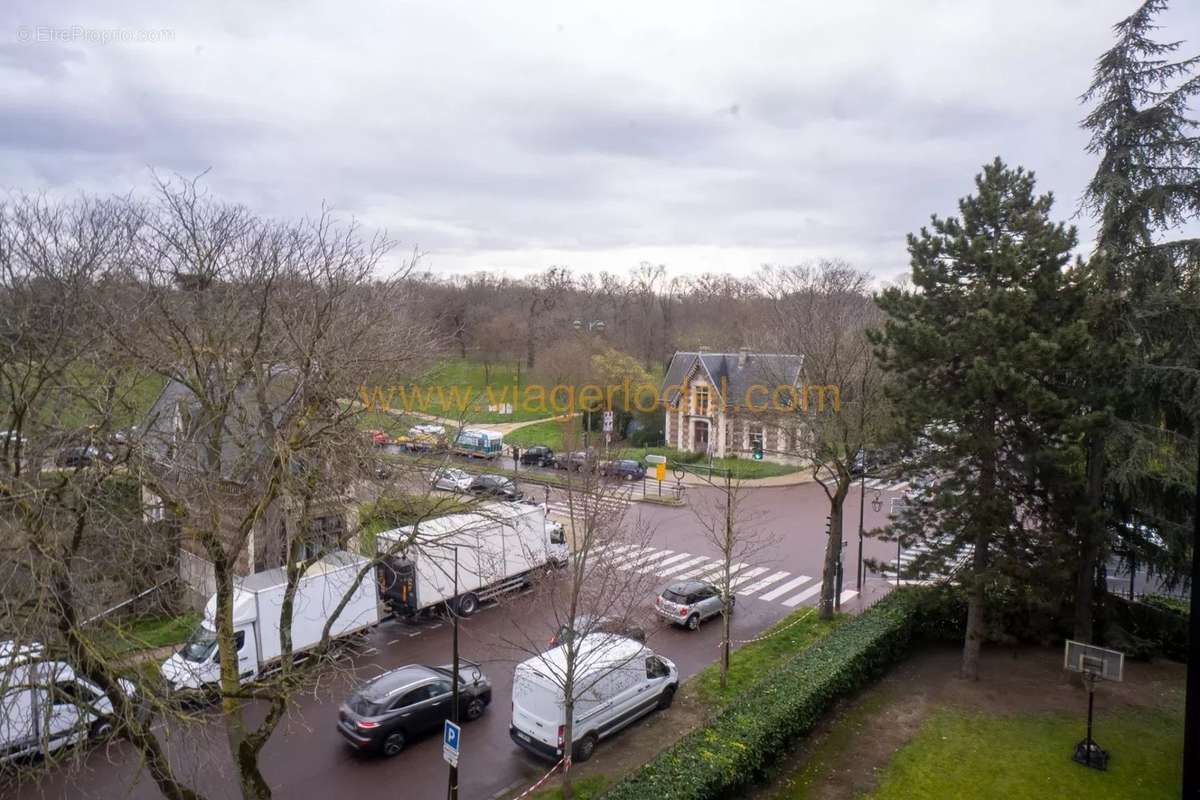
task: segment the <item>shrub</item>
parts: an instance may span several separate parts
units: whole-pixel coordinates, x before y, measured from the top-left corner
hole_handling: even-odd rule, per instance
[[[1189,632],[1189,616],[1164,607],[1158,603],[1133,602],[1118,595],[1107,594],[1104,601],[1103,612],[1105,645],[1125,651],[1130,658],[1147,659],[1160,654],[1168,658],[1186,662],[1188,654]]]
[[[605,796],[609,800],[703,800],[728,796],[764,777],[773,760],[799,737],[809,732],[835,701],[854,692],[902,657],[909,649],[924,591],[907,587],[894,592],[863,614],[841,626],[829,636],[785,663],[734,700],[707,725],[692,732],[612,788]]]

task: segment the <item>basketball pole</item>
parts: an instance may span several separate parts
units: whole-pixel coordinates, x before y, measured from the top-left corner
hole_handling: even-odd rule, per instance
[[[1190,590],[1189,646],[1184,734],[1183,775],[1183,800],[1200,800],[1200,440],[1198,441],[1195,507],[1193,513],[1192,566]],[[1200,439],[1200,430],[1196,436]]]

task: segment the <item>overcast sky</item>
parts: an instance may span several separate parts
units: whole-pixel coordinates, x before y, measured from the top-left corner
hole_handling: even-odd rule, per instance
[[[997,155],[1038,172],[1041,188],[1055,191],[1059,216],[1070,217],[1093,166],[1077,124],[1094,60],[1112,42],[1110,26],[1137,6],[1134,0],[851,0],[837,2],[464,2],[429,0],[306,2],[302,0],[107,3],[56,3],[3,0],[0,37],[0,188],[125,193],[149,183],[149,169],[192,176],[207,169],[212,192],[275,218],[315,213],[323,202],[428,253],[425,266],[436,271],[498,269],[522,273],[561,263],[579,270],[625,270],[643,260],[666,264],[674,272],[749,271],[766,262],[790,263],[823,256],[843,257],[887,280],[906,269],[905,237],[933,213],[951,213],[981,165]],[[1185,52],[1200,52],[1200,3],[1176,0],[1162,36],[1193,39]],[[98,41],[115,28],[126,41]],[[1077,220],[1086,241],[1090,222]]]

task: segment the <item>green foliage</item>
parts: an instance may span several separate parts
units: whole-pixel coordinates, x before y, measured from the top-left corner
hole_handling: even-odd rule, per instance
[[[881,776],[879,790],[870,795],[871,800],[943,800],[947,798],[978,798],[982,800],[1043,800],[1047,798],[1087,798],[1091,800],[1128,800],[1132,798],[1178,798],[1182,768],[1182,706],[1174,713],[1119,710],[1104,710],[1101,743],[1114,755],[1106,772],[1087,769],[1069,760],[1072,745],[1083,736],[1079,714],[997,716],[943,709],[925,721],[917,735],[899,750]]]
[[[591,800],[601,797],[607,787],[611,784],[611,780],[605,775],[593,775],[573,782],[572,786],[574,800]],[[560,787],[541,790],[531,795],[529,800],[562,800],[563,795]]]
[[[778,666],[831,633],[848,618],[844,615],[839,615],[830,620],[821,620],[812,608],[804,608],[791,614],[759,635],[758,640],[740,646],[731,653],[730,666],[725,690],[720,689],[720,665],[716,662],[709,664],[693,679],[699,699],[709,706],[719,706],[738,696],[764,676],[775,670]]]
[[[554,419],[517,428],[504,436],[505,445],[514,445],[525,448],[535,445],[548,446],[557,453],[564,450],[564,440],[568,425],[573,424],[566,420]],[[577,438],[580,434],[572,434],[572,438]]]
[[[700,800],[736,796],[736,792],[762,777],[774,760],[797,738],[810,732],[832,703],[864,686],[907,652],[912,636],[920,590],[900,588],[865,613],[841,625],[835,631],[788,662],[775,668],[734,700],[707,725],[693,731],[616,785],[605,797],[609,800]]]
[[[1104,642],[1107,646],[1121,650],[1130,658],[1147,659],[1160,655],[1174,660],[1186,662],[1188,658],[1189,628],[1189,615],[1182,613],[1164,597],[1151,602],[1133,602],[1117,595],[1110,594],[1105,596],[1103,611]]]
[[[1187,616],[1190,616],[1190,602],[1182,598],[1159,595],[1148,595],[1141,599],[1143,603],[1163,610]]]

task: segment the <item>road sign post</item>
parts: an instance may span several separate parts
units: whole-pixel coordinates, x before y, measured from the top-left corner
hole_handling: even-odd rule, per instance
[[[461,727],[457,724],[449,720],[445,720],[444,726],[443,745],[443,757],[445,761],[453,767],[457,767],[460,749],[461,733]]]

